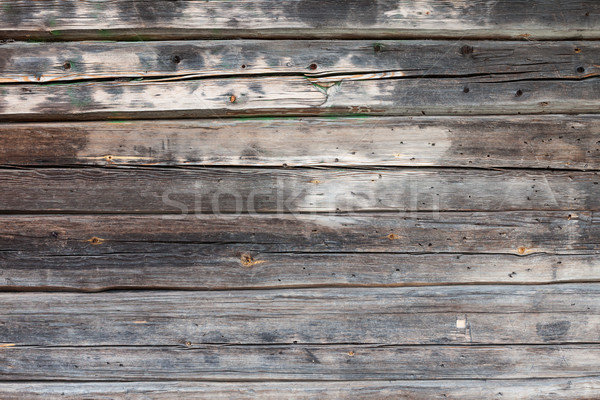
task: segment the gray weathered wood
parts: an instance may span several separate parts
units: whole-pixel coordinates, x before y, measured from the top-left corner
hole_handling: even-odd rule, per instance
[[[266,252],[338,253],[359,254],[364,252],[403,253],[498,253],[520,255],[539,253],[564,254],[594,254],[600,250],[600,225],[597,215],[587,212],[473,212],[413,213],[363,213],[355,215],[266,215],[259,216],[170,215],[38,215],[22,216],[0,215],[0,247],[7,252],[40,252],[50,255],[100,255],[110,253],[129,253],[133,254],[156,253],[168,249],[186,254],[202,254],[211,258],[216,245],[239,260],[245,253],[260,262],[260,254]],[[241,265],[268,267],[267,263],[246,262]]]
[[[0,380],[8,381],[21,380],[150,380],[351,380],[436,379],[521,379],[528,378],[597,377],[600,355],[600,345],[496,346],[381,346],[359,345],[303,345],[239,346],[231,345],[126,347],[7,347],[0,350]]]
[[[358,253],[346,254],[243,252],[243,245],[200,246],[198,251],[191,246],[165,245],[148,246],[147,253],[137,253],[134,245],[117,253],[100,249],[89,254],[78,254],[67,249],[63,255],[58,251],[22,251],[0,252],[0,288],[7,290],[73,290],[92,291],[123,288],[202,289],[232,290],[246,288],[267,288],[395,286],[426,286],[466,284],[537,284],[579,282],[600,282],[600,258],[597,254],[577,255],[561,255],[539,254],[524,257],[502,254],[403,254]]]
[[[546,286],[468,286],[413,288],[346,288],[193,292],[163,291],[112,292],[92,294],[46,293],[1,293],[0,298],[3,308],[0,312],[2,345],[7,348],[29,346],[183,346],[213,344],[328,344],[347,343],[393,345],[467,344],[471,345],[494,344],[600,343],[600,304],[596,301],[600,295],[600,286],[595,284],[572,284]]]
[[[324,78],[332,74],[344,75],[346,79],[358,79],[394,77],[419,78],[425,76],[458,76],[481,75],[479,79],[493,81],[497,75],[511,74],[511,79],[544,78],[580,79],[599,75],[600,44],[594,41],[536,42],[470,41],[297,41],[213,40],[207,41],[130,42],[126,43],[104,42],[8,43],[1,46],[0,83],[74,81],[84,79],[162,78],[175,77],[205,77],[231,75],[276,74],[296,74]]]
[[[598,172],[560,171],[541,171],[449,169],[356,170],[306,169],[275,170],[269,169],[123,169],[95,169],[47,169],[25,170],[8,169],[0,171],[0,210],[13,212],[46,211],[74,212],[151,213],[260,213],[378,211],[464,211],[549,210],[600,211],[600,176]]]
[[[0,383],[0,396],[5,400],[79,400],[83,398],[109,398],[115,400],[146,400],[150,398],[158,400],[183,399],[240,399],[257,398],[273,400],[288,399],[384,399],[435,400],[462,399],[466,400],[503,399],[528,400],[532,398],[543,400],[592,399],[600,396],[600,382],[598,378],[505,380],[493,380],[363,381],[324,382],[323,381],[293,382],[146,382],[57,383],[49,382],[39,383]]]
[[[94,1],[56,0],[39,3],[25,0],[2,0],[0,4],[0,36],[4,38],[85,39],[122,39],[171,38],[184,39],[200,37],[268,37],[272,38],[325,37],[468,37],[538,39],[573,38],[600,38],[599,7],[595,1],[569,0],[548,1],[544,0],[526,1],[522,0],[502,1],[431,1],[419,0],[408,3],[387,0],[371,1],[356,0],[338,1],[297,0],[291,1],[262,0],[244,1],[164,1],[138,0]]]
[[[154,82],[150,81],[129,81],[93,82],[45,85],[33,84],[7,85],[0,87],[0,120],[9,121],[110,119],[129,118],[218,117],[255,115],[354,115],[358,114],[385,115],[457,115],[571,113],[597,113],[600,109],[600,79],[594,77],[583,80],[515,80],[510,73],[490,80],[483,77],[403,79],[382,79],[370,76],[361,76],[359,80],[348,79],[343,74],[327,78],[325,83],[317,78],[288,76],[246,77]]]
[[[417,1],[407,4],[391,0],[187,1],[113,0],[53,1],[0,0],[0,355],[0,398],[242,398],[595,398],[600,396],[600,267],[599,178],[600,134],[597,115],[600,111],[600,4],[581,0]],[[33,42],[34,40],[134,39],[138,42]],[[201,121],[180,121],[176,118],[207,118]]]
[[[540,117],[525,116],[503,117],[412,117],[328,118],[248,120],[91,122],[63,123],[21,123],[0,125],[0,164],[15,165],[128,165],[283,166],[392,166],[501,167],[577,169],[600,169],[600,118],[592,115],[584,116],[549,115]]]

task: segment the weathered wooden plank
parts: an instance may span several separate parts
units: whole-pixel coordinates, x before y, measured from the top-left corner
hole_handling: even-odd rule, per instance
[[[511,74],[512,79],[543,78],[577,79],[599,75],[600,44],[593,41],[539,42],[461,41],[302,41],[213,40],[207,41],[127,42],[34,43],[16,42],[2,45],[2,61],[0,65],[0,82],[53,82],[98,79],[234,76],[261,74],[301,74],[324,79],[329,74],[348,75],[346,79],[386,77],[460,76],[481,75],[480,79],[494,80],[494,75]]]
[[[596,284],[566,284],[549,286],[466,286],[411,288],[337,288],[315,289],[187,292],[171,291],[114,292],[89,294],[57,293],[1,293],[0,300],[3,305],[0,316],[3,323],[0,330],[4,347],[42,346],[186,346],[212,344],[323,344],[349,343],[390,345],[599,343],[600,315],[600,286]]]
[[[220,245],[247,266],[268,267],[267,263],[261,263],[260,254],[277,252],[328,253],[361,253],[365,252],[404,253],[499,253],[521,255],[536,253],[567,254],[594,254],[600,250],[600,226],[597,215],[587,212],[463,212],[425,213],[363,213],[355,215],[266,215],[259,216],[170,215],[24,215],[20,216],[0,215],[0,247],[7,252],[42,252],[48,255],[98,255],[110,253],[144,254],[161,252],[166,248],[186,254],[202,254],[211,258],[215,247]]]
[[[99,249],[88,254],[80,254],[67,248],[64,255],[60,251],[0,252],[0,288],[7,290],[70,290],[93,291],[112,289],[147,288],[211,290],[267,288],[332,287],[380,287],[473,284],[536,284],[582,282],[600,282],[600,258],[597,254],[577,255],[559,255],[539,254],[523,257],[501,254],[400,254],[360,253],[344,254],[244,252],[242,245],[201,246],[201,250],[193,250],[192,246],[166,245],[146,246],[147,253],[137,253],[133,244],[128,252],[115,253]]]
[[[326,83],[316,78],[285,76],[198,79],[178,81],[129,81],[94,82],[46,85],[32,84],[6,85],[0,88],[0,119],[5,121],[113,119],[128,118],[219,117],[253,115],[326,115],[355,114],[390,115],[419,115],[423,114],[456,115],[567,113],[597,113],[600,109],[600,79],[593,77],[582,80],[514,80],[511,74],[496,77],[492,83],[481,77],[405,79],[400,78],[382,79],[362,75],[359,80],[348,79],[347,75],[328,77]]]
[[[503,399],[528,400],[532,398],[543,400],[596,398],[600,396],[600,383],[598,378],[555,379],[501,380],[442,380],[420,381],[355,381],[333,382],[314,381],[304,382],[245,382],[241,383],[223,382],[144,382],[60,383],[0,383],[0,395],[5,400],[29,400],[46,399],[79,400],[83,398],[108,398],[116,400],[136,400],[149,399],[164,400],[176,397],[182,399],[241,399],[256,398],[277,400],[284,399],[408,399],[412,400],[453,399],[479,400],[484,399]]]
[[[0,125],[0,164],[11,165],[142,165],[269,166],[411,166],[552,168],[563,169],[600,169],[600,119],[592,115],[583,116],[549,115],[541,117],[524,116],[502,117],[401,117],[277,119],[238,120],[154,121],[54,123],[21,123]]]
[[[0,380],[128,380],[362,380],[429,379],[512,379],[597,376],[600,357],[600,345],[488,346],[416,346],[307,345],[237,346],[231,345],[199,346],[188,347],[74,347],[62,348],[26,347],[7,347],[0,351]]]
[[[23,0],[2,0],[0,4],[1,37],[15,39],[38,38],[57,39],[90,38],[111,39],[171,38],[184,39],[199,37],[293,37],[467,37],[545,39],[552,38],[600,38],[599,7],[596,2],[578,0],[536,1],[515,0],[490,2],[485,0],[452,2],[419,0],[404,4],[389,0],[370,1],[354,0],[340,2],[330,1],[300,0],[280,2],[272,0],[234,1],[154,1],[144,0],[88,1],[49,1],[40,3]]]
[[[13,212],[48,211],[72,212],[153,213],[260,213],[378,211],[460,211],[551,210],[600,211],[600,176],[598,172],[447,169],[369,170],[293,169],[283,170],[261,169],[124,169],[53,169],[24,170],[10,169],[0,171],[0,210]]]

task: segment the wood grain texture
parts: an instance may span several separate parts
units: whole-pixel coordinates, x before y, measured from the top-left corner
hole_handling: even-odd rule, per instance
[[[538,253],[563,254],[594,254],[600,250],[600,226],[597,215],[587,212],[546,212],[445,212],[438,215],[431,213],[365,213],[354,215],[211,216],[193,215],[106,215],[0,216],[0,243],[4,252],[40,252],[50,255],[98,255],[110,253],[140,254],[161,252],[166,248],[186,254],[190,251],[210,257],[216,245],[238,259],[245,253],[260,261],[258,255],[264,252],[339,253],[475,253],[484,254],[497,253],[519,255]],[[249,263],[253,266],[267,267],[267,263]]]
[[[501,117],[422,117],[318,118],[197,120],[53,123],[32,123],[0,124],[0,164],[41,166],[74,165],[120,166],[125,165],[262,166],[405,166],[546,168],[565,169],[600,169],[600,118],[593,115],[567,116],[548,115],[539,117],[525,116]]]
[[[108,398],[116,400],[145,400],[149,399],[164,400],[175,398],[186,399],[240,399],[257,398],[274,400],[287,399],[393,399],[428,400],[432,399],[455,400],[507,399],[524,400],[535,398],[540,400],[590,399],[600,396],[600,384],[598,378],[585,378],[555,379],[499,380],[366,381],[325,382],[321,381],[297,382],[168,382],[145,382],[55,383],[51,382],[39,383],[0,383],[0,396],[6,400],[31,400],[46,399],[79,400],[86,397],[97,398]]]
[[[406,4],[391,0],[188,1],[112,0],[0,0],[0,223],[0,398],[409,398],[600,398],[600,219],[600,3],[582,0],[416,1]]]
[[[445,379],[507,379],[589,377],[597,376],[600,345],[488,346],[383,346],[361,345],[309,345],[283,346],[203,345],[187,347],[181,346],[127,347],[7,347],[0,351],[0,380],[116,380],[120,381],[145,380],[227,380],[249,381],[274,380],[354,380]]]
[[[36,43],[17,42],[3,44],[0,66],[0,83],[65,82],[87,79],[155,79],[251,75],[262,74],[291,74],[311,76],[317,82],[328,82],[328,75],[341,75],[347,80],[394,77],[417,78],[428,76],[461,77],[479,75],[481,79],[494,80],[494,76],[510,74],[513,79],[577,79],[599,75],[600,45],[594,41],[531,42],[499,41],[365,41],[297,40],[291,41],[211,40],[207,41],[124,42],[76,42]]]
[[[364,77],[359,80],[346,79],[342,76],[330,77],[326,83],[319,83],[306,77],[278,76],[230,78],[214,78],[178,81],[111,81],[45,85],[33,84],[6,85],[0,88],[0,121],[35,121],[104,119],[206,117],[292,115],[411,115],[431,114],[440,115],[532,114],[553,113],[597,113],[600,109],[600,79],[595,77],[582,80],[515,80],[508,74],[491,81],[481,77],[458,78],[388,79],[375,79]]]
[[[245,253],[244,244],[232,245],[199,246],[200,251],[188,245],[156,245],[139,254],[135,245],[117,252],[99,250],[85,253],[67,249],[62,255],[60,250],[22,251],[0,252],[0,290],[49,290],[94,291],[121,289],[158,289],[219,290],[324,287],[381,287],[508,284],[518,285],[578,282],[600,282],[600,261],[597,254],[570,255],[536,254],[525,257],[503,254],[441,254],[337,253],[257,252]]]
[[[322,37],[466,37],[546,39],[563,38],[600,38],[599,5],[595,2],[577,0],[535,1],[516,0],[492,2],[480,0],[447,2],[439,0],[431,1],[418,0],[407,4],[389,0],[368,1],[354,0],[341,2],[331,1],[298,0],[281,2],[272,0],[249,1],[154,1],[144,0],[66,1],[30,2],[26,0],[3,0],[0,4],[0,31],[3,38],[24,39],[33,38],[56,39],[120,39],[167,38],[186,39],[200,37],[267,37],[271,38]]]
[[[596,300],[600,294],[600,286],[595,284],[576,285],[397,288],[316,289],[197,292],[163,291],[111,292],[95,294],[39,293],[0,294],[0,300],[4,306],[0,312],[2,340],[7,349],[36,346],[188,346],[214,344],[248,345],[335,344],[345,343],[391,345],[465,344],[471,345],[498,344],[599,343],[600,305]]]
[[[156,213],[190,213],[227,214],[390,211],[474,211],[549,210],[600,211],[600,176],[598,172],[560,171],[525,171],[513,170],[499,171],[462,169],[353,170],[291,169],[287,170],[255,169],[92,169],[52,169],[21,170],[0,170],[0,210],[6,212],[67,212]]]

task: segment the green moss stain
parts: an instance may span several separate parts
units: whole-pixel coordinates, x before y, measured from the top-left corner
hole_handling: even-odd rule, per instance
[[[378,43],[378,42],[373,44],[373,49],[376,53],[380,52],[384,50],[384,45],[382,43]]]
[[[321,92],[325,94],[327,94],[327,92],[328,88],[317,83],[309,80],[310,83]]]

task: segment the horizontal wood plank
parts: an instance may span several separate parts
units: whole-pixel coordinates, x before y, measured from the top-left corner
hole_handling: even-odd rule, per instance
[[[365,76],[356,81],[340,75],[328,78],[328,82],[316,81],[311,77],[281,76],[200,79],[177,81],[129,81],[93,82],[45,85],[33,84],[6,85],[0,88],[0,121],[46,121],[106,119],[204,117],[253,116],[353,115],[431,115],[458,115],[572,113],[597,113],[600,109],[600,79],[595,77],[581,80],[515,80],[509,73],[490,82],[480,77],[457,78],[387,79]]]
[[[47,399],[77,400],[86,397],[120,400],[138,400],[147,399],[166,400],[175,397],[182,399],[245,399],[258,397],[262,399],[278,400],[283,399],[395,399],[400,398],[413,400],[450,399],[481,400],[481,398],[527,400],[533,398],[544,400],[557,400],[579,398],[591,399],[600,396],[600,383],[598,378],[504,380],[459,380],[403,381],[354,381],[332,382],[315,381],[303,382],[243,382],[239,383],[227,382],[142,382],[120,383],[112,382],[90,383],[0,383],[0,396],[6,400],[28,400]]]
[[[78,212],[145,213],[259,213],[401,211],[470,211],[551,210],[600,211],[600,176],[598,172],[560,171],[522,171],[514,170],[498,171],[462,169],[355,170],[291,169],[287,170],[257,169],[62,169],[54,168],[30,170],[7,169],[0,171],[0,210],[6,212]]]
[[[345,118],[285,118],[237,120],[153,121],[0,124],[0,164],[41,166],[74,165],[119,166],[123,165],[268,166],[391,166],[496,167],[575,169],[600,169],[600,118],[592,115],[582,116],[549,115],[540,117],[524,116],[502,117],[395,117]]]
[[[0,285],[6,289],[56,289],[95,290],[110,288],[173,288],[206,289],[279,288],[331,286],[398,286],[473,283],[513,283],[598,282],[599,223],[590,213],[545,212],[541,214],[529,212],[457,213],[379,214],[352,216],[276,216],[220,218],[213,216],[80,216],[0,216],[0,260],[3,266],[0,276]],[[549,253],[535,256],[515,257],[534,253]]]
[[[446,212],[438,214],[430,213],[385,213],[349,215],[212,216],[194,215],[106,215],[0,216],[0,245],[5,252],[41,252],[50,255],[98,255],[110,253],[129,253],[138,254],[160,252],[167,248],[211,254],[216,246],[232,251],[231,256],[251,255],[263,252],[342,253],[380,252],[385,253],[498,253],[520,255],[536,253],[565,254],[593,254],[600,249],[600,226],[597,216],[589,212],[571,213],[565,212]],[[260,265],[266,267],[267,263],[250,263],[249,266]]]
[[[78,1],[53,1],[40,3],[23,0],[13,1],[3,0],[0,4],[1,37],[17,39],[37,38],[50,39],[128,39],[167,38],[186,39],[198,37],[266,37],[271,38],[324,37],[469,37],[543,39],[568,38],[600,38],[600,26],[598,19],[600,8],[596,2],[577,0],[546,1],[542,0],[529,1],[519,0],[492,2],[480,0],[467,2],[426,1],[422,0],[399,4],[395,1],[369,1],[353,0],[340,2],[332,1],[298,0],[281,2],[272,0],[234,1],[152,1],[148,0]]]
[[[116,79],[153,78],[158,79],[190,77],[239,76],[261,74],[294,74],[312,76],[315,82],[328,82],[328,75],[345,75],[346,80],[393,77],[420,78],[427,76],[461,76],[480,75],[480,79],[493,81],[496,75],[510,74],[513,79],[541,78],[558,79],[575,79],[596,76],[600,73],[599,63],[600,45],[594,41],[537,42],[493,41],[322,41],[318,40],[304,41],[211,40],[207,41],[127,42],[74,42],[38,43],[15,42],[2,45],[3,60],[0,64],[0,83],[11,83],[75,81],[85,79]]]
[[[44,346],[185,346],[213,344],[323,344],[349,343],[389,345],[486,344],[600,343],[600,305],[596,300],[600,295],[600,285],[575,284],[544,286],[469,286],[414,288],[338,288],[316,289],[195,292],[161,291],[112,292],[92,294],[42,293],[1,293],[0,300],[4,306],[0,313],[3,324],[0,330],[4,347]]]
[[[244,245],[229,245],[201,246],[201,250],[194,250],[192,246],[172,245],[155,245],[144,253],[137,253],[134,244],[130,249],[115,253],[100,250],[85,255],[67,249],[64,255],[57,251],[24,252],[20,251],[0,252],[0,290],[50,290],[97,291],[110,289],[145,288],[209,290],[226,290],[268,288],[339,287],[381,287],[474,284],[538,284],[580,282],[600,282],[600,259],[597,254],[577,255],[536,254],[525,257],[503,254],[407,254],[354,253],[346,254],[244,252]]]
[[[142,380],[328,380],[461,379],[507,379],[589,377],[597,376],[600,354],[600,345],[488,346],[416,346],[323,345],[247,346],[218,345],[214,346],[170,347],[70,347],[64,348],[24,347],[3,348],[0,352],[0,380],[117,380],[121,381]]]

